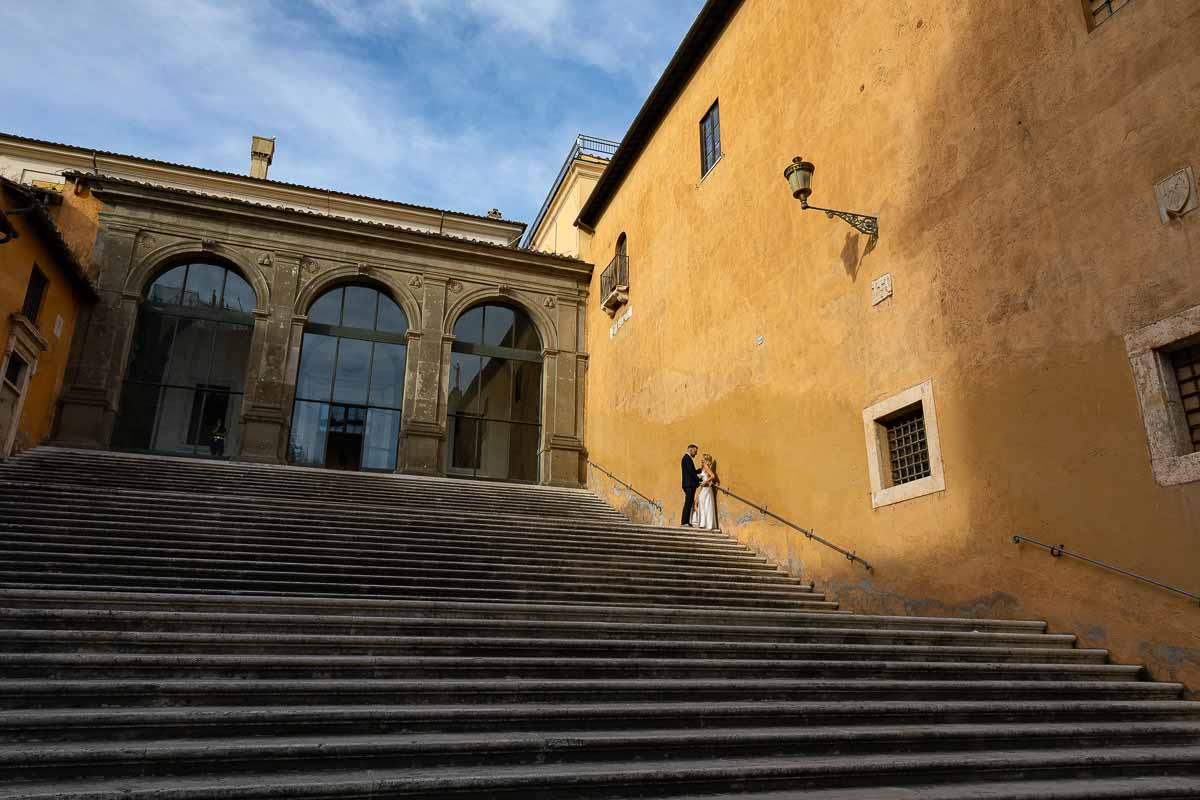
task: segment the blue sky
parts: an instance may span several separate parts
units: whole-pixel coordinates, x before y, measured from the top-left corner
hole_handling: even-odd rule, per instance
[[[576,132],[619,139],[700,9],[703,0],[123,0],[30,0],[5,7],[5,68],[0,71],[0,131],[234,172],[247,171],[251,134],[278,137],[271,178],[474,213],[497,207],[508,217],[531,222]]]

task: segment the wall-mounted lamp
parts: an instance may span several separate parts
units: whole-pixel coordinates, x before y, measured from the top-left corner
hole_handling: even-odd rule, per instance
[[[878,238],[878,217],[812,206],[808,204],[808,198],[812,192],[812,180],[815,168],[811,162],[804,161],[797,155],[784,171],[784,176],[787,180],[792,191],[793,196],[801,201],[802,209],[811,209],[825,212],[829,218],[838,217],[845,221],[857,230],[869,236],[866,252],[871,252]]]

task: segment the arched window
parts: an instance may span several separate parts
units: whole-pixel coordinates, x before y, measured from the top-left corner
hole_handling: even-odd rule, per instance
[[[148,288],[139,312],[113,438],[114,448],[219,456],[237,454],[241,443],[241,411],[256,301],[255,294],[249,283],[229,267],[212,263],[189,263],[172,267],[158,276]]]
[[[319,296],[310,307],[302,344],[288,454],[292,463],[341,469],[395,470],[405,377],[407,317],[395,301],[371,286],[349,285],[335,288]]]
[[[448,405],[447,471],[451,474],[519,481],[537,482],[541,431],[542,375],[542,344],[531,319],[520,309],[495,304],[472,307],[454,325]]]

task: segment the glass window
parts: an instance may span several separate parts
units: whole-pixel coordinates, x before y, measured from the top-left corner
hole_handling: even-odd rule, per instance
[[[457,341],[467,344],[477,344],[483,342],[483,329],[484,307],[477,307],[469,310],[462,315],[454,326],[454,335]]]
[[[300,366],[297,381],[296,397],[305,399],[327,401],[331,396],[338,338],[312,333],[305,333],[303,337]]]
[[[501,306],[489,306],[484,309],[484,322],[482,344],[497,347],[512,347],[512,333],[515,315],[512,309]]]
[[[481,365],[481,358],[476,355],[457,352],[451,352],[450,380],[448,406],[450,412],[478,413],[478,381]]]
[[[507,359],[496,357],[482,357],[480,376],[478,383],[478,410],[482,416],[494,419],[508,419],[511,411],[512,375],[511,362]]]
[[[186,306],[197,306],[213,308],[221,308],[221,299],[227,270],[218,266],[207,264],[194,264],[189,265],[181,303]]]
[[[183,288],[187,270],[187,266],[178,266],[169,270],[155,280],[147,293],[147,300],[151,303],[166,305],[179,305],[181,301],[181,293]]]
[[[49,283],[48,277],[34,264],[27,286],[27,290],[22,307],[22,316],[37,325],[38,319]]]
[[[345,298],[340,326],[368,330],[375,330],[375,316],[379,293],[374,289],[362,286],[347,286],[345,290]]]
[[[379,300],[377,330],[390,333],[404,333],[408,328],[406,316],[400,307],[391,299],[381,294]]]
[[[165,383],[177,386],[190,386],[195,384],[208,382],[214,342],[217,324],[205,319],[183,317],[178,319],[178,324],[171,351]]]
[[[719,158],[721,154],[719,112],[719,103],[715,102],[702,119],[700,124],[701,134],[701,154],[702,176],[708,172]]]
[[[154,426],[157,416],[161,390],[160,384],[127,383],[123,389],[121,399],[121,412],[117,419],[113,435],[112,446],[116,448],[143,450],[150,450]]]
[[[366,404],[368,396],[368,386],[371,358],[372,342],[342,337],[338,342],[338,352],[335,376],[333,399],[335,403]]]
[[[296,401],[289,440],[289,451],[288,455],[290,463],[311,466],[321,466],[324,462],[325,437],[328,429],[329,405],[325,403],[302,401]]]
[[[335,326],[340,324],[341,308],[344,290],[339,288],[322,295],[311,305],[307,316],[310,323]]]
[[[159,383],[164,379],[169,358],[172,351],[178,318],[162,314],[158,308],[153,306],[145,306],[140,313],[133,340],[130,365],[126,374],[126,380],[131,381]]]
[[[402,404],[404,385],[404,375],[406,350],[405,346],[376,341],[372,358],[369,405],[393,408],[400,408]]]
[[[257,304],[255,294],[249,283],[239,275],[228,270],[223,297],[223,307],[228,310],[246,313],[252,312]]]
[[[396,464],[396,452],[398,444],[400,425],[400,411],[376,409],[368,409],[361,468],[371,470],[381,470],[394,471]]]
[[[4,379],[15,388],[21,390],[21,382],[27,363],[19,356],[14,352],[10,354],[8,365],[5,370]]]

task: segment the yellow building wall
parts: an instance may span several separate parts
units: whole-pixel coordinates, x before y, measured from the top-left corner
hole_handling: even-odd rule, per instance
[[[569,168],[567,174],[553,197],[546,215],[530,240],[530,249],[578,257],[584,260],[590,260],[590,237],[574,225],[574,221],[593,190],[607,162],[587,155],[581,155],[576,158]]]
[[[13,453],[40,444],[48,438],[54,421],[57,399],[62,387],[80,301],[73,283],[21,214],[10,218],[21,237],[0,246],[0,346],[9,339],[12,329],[12,315],[21,311],[32,270],[35,263],[50,281],[38,320],[38,326],[49,347],[38,356],[36,373],[31,376],[14,440]],[[11,196],[3,191],[0,200],[6,210],[14,207]],[[59,334],[55,334],[56,318],[63,318]]]
[[[1162,225],[1152,185],[1200,157],[1200,6],[1190,0],[1131,3],[1090,34],[1078,2],[999,4],[936,0],[915,2],[746,0],[666,117],[596,227],[588,327],[587,438],[590,458],[665,506],[665,524],[677,524],[682,502],[678,462],[690,440],[717,457],[724,484],[869,559],[874,573],[723,496],[718,500],[722,527],[858,611],[1046,619],[1053,630],[1078,633],[1083,646],[1111,647],[1118,661],[1147,663],[1157,677],[1200,685],[1200,613],[1194,601],[1010,541],[1019,532],[1200,592],[1200,483],[1164,488],[1154,480],[1123,334],[1200,302],[1200,212]],[[932,378],[945,472],[945,491],[872,511],[862,411],[869,404]],[[781,174],[795,154],[816,163],[812,204],[880,215],[881,239],[864,258],[865,240],[841,221],[799,208]],[[632,314],[618,330],[600,308],[599,270],[622,230],[628,233]],[[700,181],[698,121],[719,97],[723,158]],[[641,520],[657,518],[653,506],[593,472],[593,485]],[[894,277],[895,297],[872,307],[870,283],[885,272]]]

